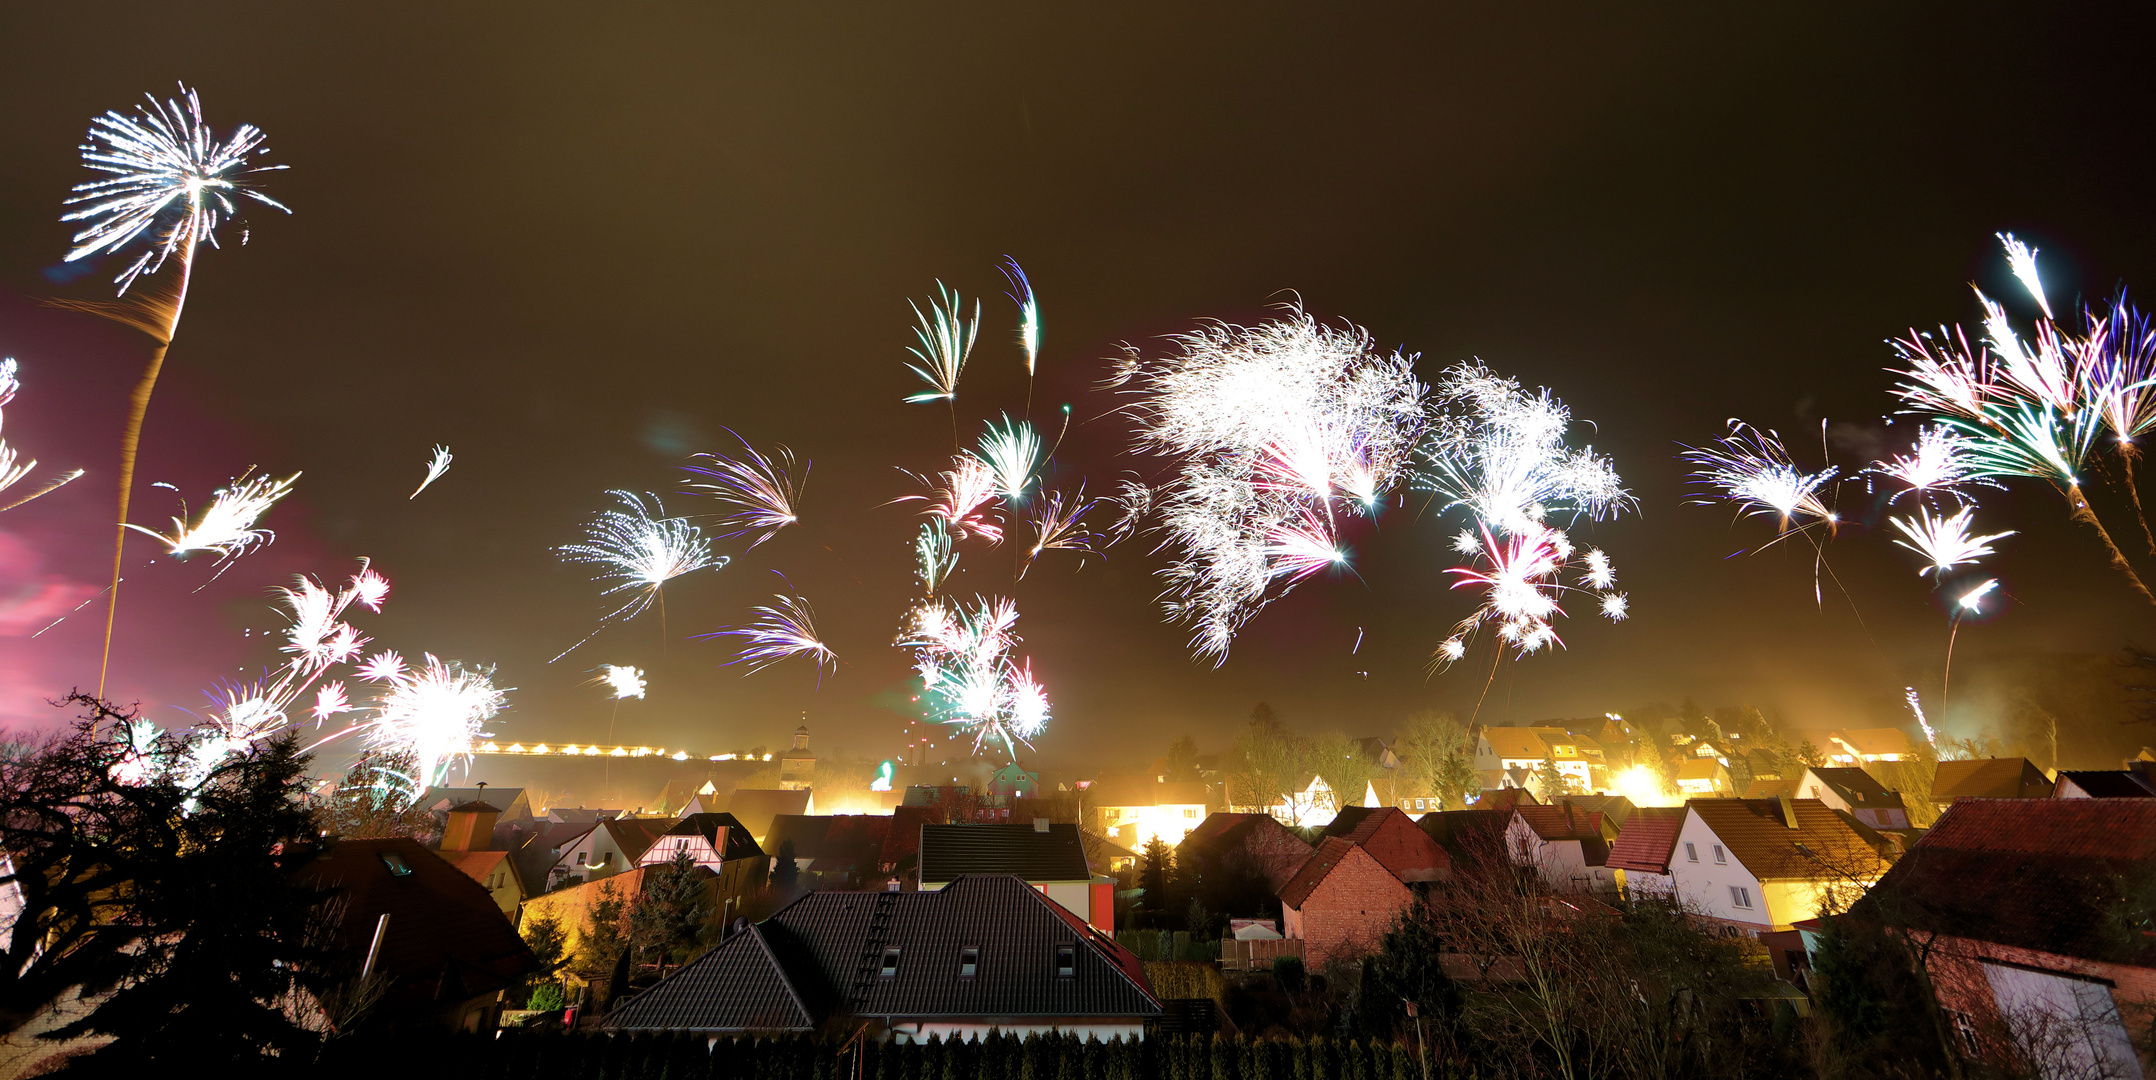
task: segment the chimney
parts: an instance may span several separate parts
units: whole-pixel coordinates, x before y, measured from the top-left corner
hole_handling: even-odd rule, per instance
[[[1784,793],[1779,796],[1779,808],[1784,822],[1789,829],[1800,829],[1793,798],[1788,793]]]
[[[485,851],[490,849],[492,832],[501,813],[498,809],[478,799],[453,807],[448,813],[442,841],[439,849],[444,852]]]
[[[1036,833],[1048,833],[1050,830],[1050,822],[1048,818],[1044,817],[1037,817],[1033,819],[1033,828]]]

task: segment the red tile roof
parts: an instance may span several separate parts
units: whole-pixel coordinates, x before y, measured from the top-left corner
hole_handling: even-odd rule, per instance
[[[1300,909],[1313,892],[1343,862],[1353,859],[1361,851],[1355,845],[1342,838],[1335,837],[1324,840],[1279,892],[1279,898],[1285,907]],[[1366,853],[1360,853],[1362,865],[1390,875]]]
[[[1395,807],[1351,807],[1342,810],[1325,830],[1325,836],[1344,839],[1365,850],[1391,873],[1405,881],[1436,879],[1450,866],[1450,859],[1444,848],[1417,826],[1416,821]]]
[[[1516,811],[1543,841],[1570,840],[1600,840],[1604,838],[1605,818],[1601,813],[1580,810],[1567,804],[1525,805],[1516,807]]]
[[[1964,799],[1953,804],[1855,908],[1856,915],[1936,932],[2083,958],[2156,966],[2156,942],[2121,919],[2136,884],[2156,872],[2156,799],[2100,800]]]
[[[1670,860],[1687,812],[1684,807],[1640,807],[1631,815],[1610,850],[1606,865],[1616,868],[1661,874],[1668,874]]]

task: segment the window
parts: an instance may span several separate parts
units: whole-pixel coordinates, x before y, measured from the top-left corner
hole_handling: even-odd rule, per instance
[[[896,947],[887,947],[883,952],[880,971],[881,976],[895,976],[899,967],[900,949]]]
[[[1732,901],[1734,906],[1741,909],[1752,909],[1753,905],[1751,894],[1747,888],[1731,886],[1730,891]]]
[[[1425,800],[1420,798],[1414,799],[1414,808],[1417,810],[1421,810],[1425,809]]]
[[[959,973],[960,977],[971,977],[977,974],[980,951],[978,947],[966,947],[961,950]]]
[[[380,859],[392,875],[397,877],[408,876],[413,872],[400,855],[394,852],[380,852]]]
[[[1108,808],[1105,815],[1112,820],[1118,818],[1120,815],[1120,810],[1116,808]]]
[[[1695,844],[1687,841],[1684,845],[1688,862],[1699,863],[1699,858],[1697,853]]]
[[[1197,816],[1197,812],[1195,808],[1185,808],[1182,812],[1183,817],[1188,818],[1194,818]]]
[[[1712,845],[1713,856],[1716,864],[1726,865],[1727,861],[1723,847],[1720,845]]]
[[[1072,977],[1075,972],[1075,945],[1057,945],[1056,950],[1056,970],[1058,977]]]

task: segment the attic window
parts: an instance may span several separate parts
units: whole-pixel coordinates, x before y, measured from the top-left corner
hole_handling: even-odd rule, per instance
[[[1058,977],[1073,977],[1075,972],[1075,945],[1057,945],[1056,950],[1056,968]]]
[[[1712,849],[1715,863],[1726,865],[1727,861],[1725,851],[1721,845],[1712,845]]]
[[[1699,863],[1699,859],[1695,844],[1687,841],[1684,845],[1688,862]]]
[[[883,950],[880,974],[887,977],[896,975],[899,967],[900,949],[896,947],[888,947]]]
[[[961,950],[959,977],[971,977],[977,974],[980,951],[978,947],[966,947]]]
[[[392,875],[397,877],[408,876],[413,872],[399,854],[387,851],[380,853],[380,859]]]

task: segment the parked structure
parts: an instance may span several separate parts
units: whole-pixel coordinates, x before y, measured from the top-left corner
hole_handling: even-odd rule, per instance
[[[716,1035],[809,1031],[837,1015],[901,1042],[980,1038],[992,1029],[1018,1036],[1058,1032],[1102,1039],[1139,1039],[1161,1011],[1137,959],[1105,935],[1015,876],[982,876],[958,879],[933,892],[810,893],[765,921],[746,928],[622,1006],[607,1022],[614,1031],[683,1031]]]

